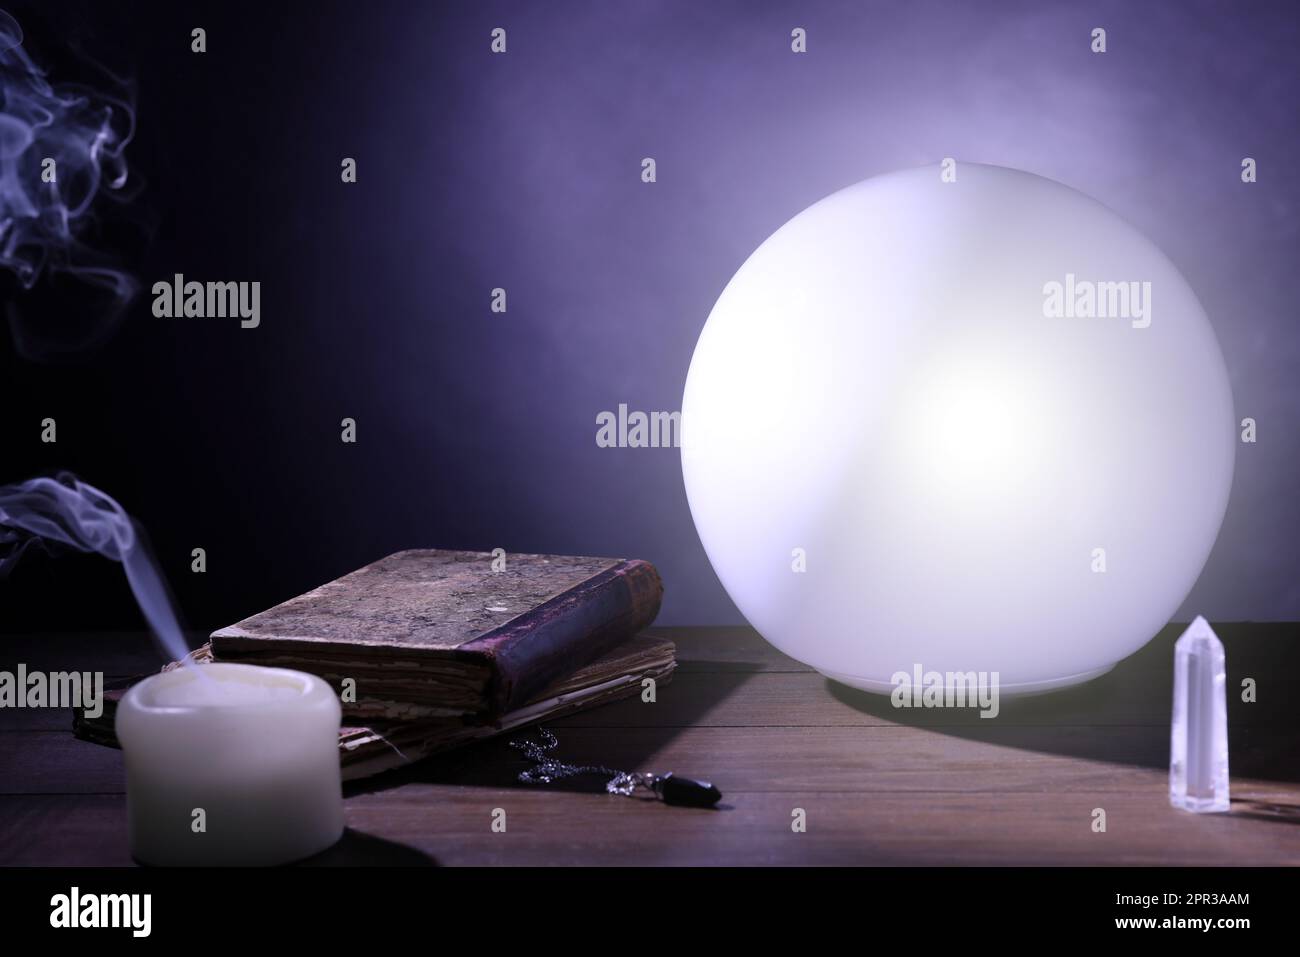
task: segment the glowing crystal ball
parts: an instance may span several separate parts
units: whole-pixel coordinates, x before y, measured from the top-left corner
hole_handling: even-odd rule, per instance
[[[1002,692],[1038,691],[1090,679],[1140,647],[1170,620],[1199,575],[1222,522],[1231,483],[1236,435],[1228,375],[1211,326],[1186,280],[1154,245],[1099,202],[1053,181],[1011,169],[962,163],[951,183],[934,166],[866,179],[815,204],[783,225],[750,256],[721,294],[700,336],[686,382],[682,414],[682,464],[689,503],[702,543],[724,587],[753,626],[777,648],[847,685],[887,692],[897,671],[999,672]]]

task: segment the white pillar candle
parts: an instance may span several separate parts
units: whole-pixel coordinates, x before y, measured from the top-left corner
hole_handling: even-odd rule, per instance
[[[160,865],[272,865],[305,858],[334,844],[344,828],[338,742],[341,708],[335,693],[320,678],[296,671],[237,664],[215,663],[166,671],[138,683],[123,697],[116,716],[116,733],[125,755],[132,854],[141,862]]]

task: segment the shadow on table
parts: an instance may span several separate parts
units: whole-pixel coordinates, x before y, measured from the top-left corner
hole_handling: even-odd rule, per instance
[[[437,867],[437,861],[429,855],[415,848],[352,829],[346,828],[340,840],[330,848],[302,862],[297,866],[310,867],[348,867],[361,866],[384,867]]]
[[[997,718],[981,719],[977,709],[894,708],[889,696],[864,692],[827,680],[828,693],[855,710],[892,722],[995,745],[1078,758],[1157,769],[1168,768],[1173,656],[1173,645],[1185,626],[1171,624],[1142,649],[1104,675],[1084,684],[1045,694],[1002,698]],[[1300,781],[1300,740],[1292,706],[1300,689],[1300,625],[1244,623],[1219,626],[1227,653],[1230,769],[1234,778],[1290,782]],[[1249,812],[1274,820],[1297,820],[1300,809]],[[1254,678],[1257,701],[1242,701],[1242,681]]]
[[[1300,824],[1300,805],[1232,798],[1230,802],[1233,816],[1291,824]]]
[[[345,796],[380,791],[414,782],[497,788],[514,787],[585,793],[603,793],[605,784],[614,771],[674,772],[688,777],[709,778],[709,768],[673,767],[647,767],[647,761],[700,719],[711,708],[741,688],[758,666],[736,661],[710,671],[707,681],[682,681],[680,674],[657,688],[658,701],[649,707],[636,696],[541,724],[556,735],[559,745],[548,754],[567,764],[603,769],[541,785],[521,783],[519,773],[534,766],[511,742],[538,739],[538,725],[527,726],[423,760],[412,765],[345,785]]]

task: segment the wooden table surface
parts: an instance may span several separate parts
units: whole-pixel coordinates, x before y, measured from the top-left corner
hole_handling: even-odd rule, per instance
[[[995,721],[952,710],[894,710],[887,699],[842,688],[775,651],[748,628],[658,628],[677,642],[680,667],[654,703],[623,701],[552,723],[566,760],[711,778],[725,794],[720,810],[688,810],[604,795],[587,782],[543,789],[516,783],[522,760],[500,738],[347,788],[348,834],[313,864],[1052,864],[1300,864],[1300,751],[1296,712],[1300,679],[1300,623],[1222,625],[1228,655],[1232,810],[1224,815],[1193,815],[1170,809],[1167,796],[1173,625],[1111,673],[1087,685],[1049,695],[1005,700]],[[0,865],[129,865],[121,753],[72,738],[68,711],[0,710]],[[140,636],[44,636],[0,639],[0,669],[102,669],[111,675],[149,671],[158,661]],[[1240,701],[1241,679],[1256,679],[1257,702]],[[506,833],[491,831],[496,808],[506,810]],[[796,808],[806,812],[806,832],[791,830]],[[1105,809],[1106,831],[1093,831],[1095,808]]]

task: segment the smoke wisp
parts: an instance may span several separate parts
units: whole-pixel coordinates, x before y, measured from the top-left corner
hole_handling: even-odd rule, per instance
[[[61,545],[85,552],[94,552],[121,563],[139,607],[163,650],[175,660],[184,660],[189,652],[164,580],[134,521],[111,496],[65,472],[56,478],[42,477],[0,487],[0,579],[8,574],[28,547],[35,543]]]
[[[96,199],[122,192],[129,181],[124,152],[134,133],[134,110],[124,91],[93,90],[79,84],[51,82],[23,48],[23,32],[16,20],[0,9],[0,266],[14,277],[22,290],[31,291],[43,277],[60,291],[58,302],[9,303],[7,312],[15,346],[28,359],[41,359],[90,347],[110,335],[139,286],[131,275],[113,266],[111,255],[86,241],[94,226]],[[108,76],[106,84],[121,85]]]

